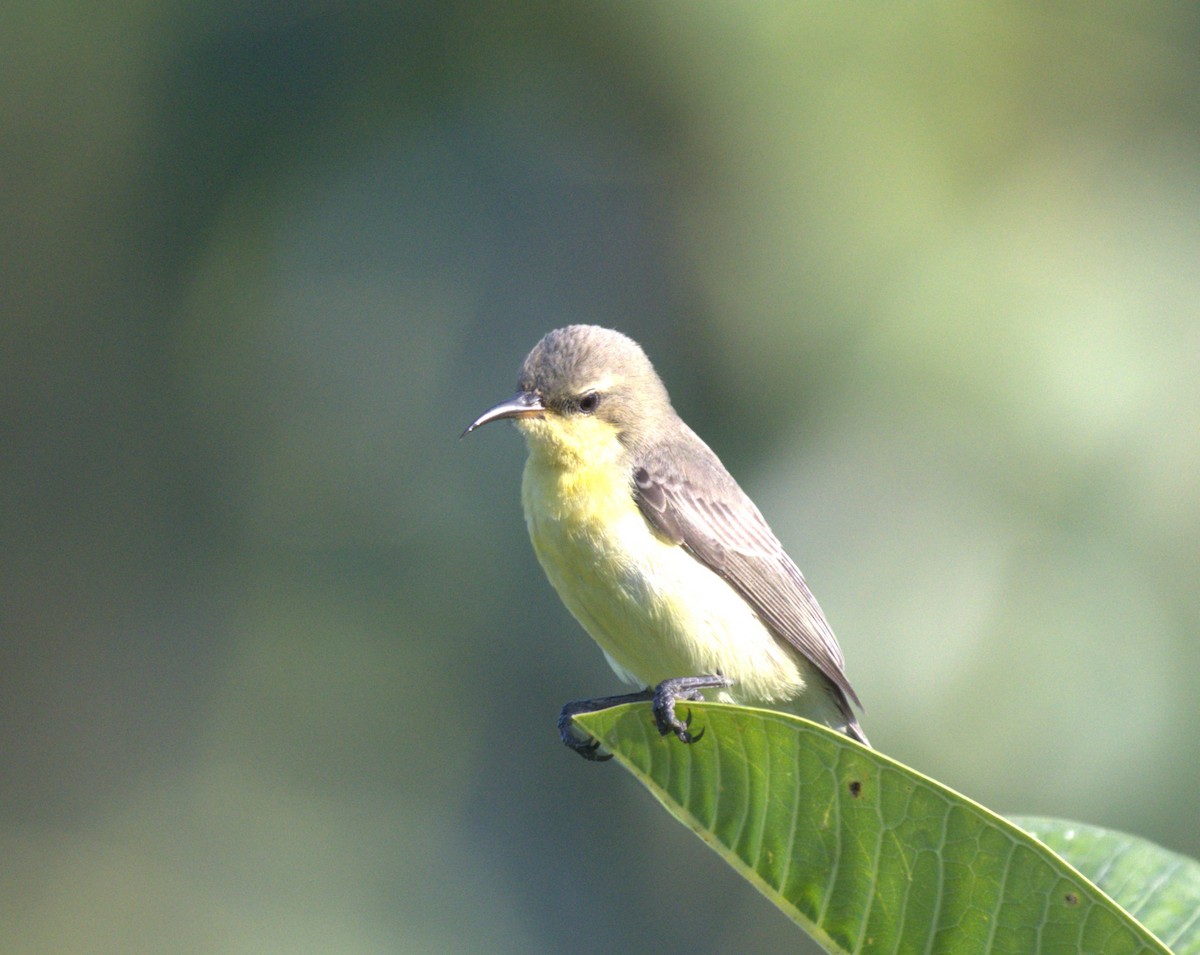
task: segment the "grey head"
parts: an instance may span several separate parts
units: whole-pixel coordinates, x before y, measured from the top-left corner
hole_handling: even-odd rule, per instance
[[[588,325],[571,325],[547,333],[533,348],[523,362],[518,379],[518,394],[484,413],[468,428],[468,432],[490,421],[506,418],[589,415],[612,424],[626,447],[644,446],[659,429],[676,419],[666,390],[642,348],[628,336],[611,329]]]

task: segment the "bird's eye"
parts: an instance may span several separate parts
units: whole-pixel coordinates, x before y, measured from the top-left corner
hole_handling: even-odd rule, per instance
[[[602,397],[598,391],[590,391],[579,397],[578,404],[579,411],[585,414],[591,414],[595,412],[599,405]]]

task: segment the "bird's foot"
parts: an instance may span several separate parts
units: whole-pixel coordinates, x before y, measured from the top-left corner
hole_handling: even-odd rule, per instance
[[[725,677],[717,675],[673,678],[660,682],[652,694],[652,707],[657,727],[661,735],[672,733],[684,743],[694,743],[703,736],[703,729],[693,734],[690,730],[691,713],[682,719],[676,714],[676,704],[681,701],[703,701],[702,689],[724,688],[732,685],[732,681]]]
[[[621,704],[633,702],[643,702],[653,697],[650,690],[635,693],[572,701],[563,706],[557,721],[557,725],[562,742],[569,748],[584,758],[591,761],[603,761],[611,759],[611,754],[599,752],[599,742],[576,731],[573,725],[573,718],[578,715],[597,711]]]

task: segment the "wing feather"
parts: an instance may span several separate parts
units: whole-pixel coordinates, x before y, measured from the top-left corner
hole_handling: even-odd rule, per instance
[[[789,557],[755,505],[730,476],[711,449],[688,429],[689,440],[671,447],[648,450],[639,455],[633,474],[637,503],[648,521],[663,535],[684,547],[743,595],[763,622],[781,639],[801,653],[843,694],[842,707],[849,718],[854,719],[846,698],[861,705],[844,672],[844,658],[824,615],[795,563]]]

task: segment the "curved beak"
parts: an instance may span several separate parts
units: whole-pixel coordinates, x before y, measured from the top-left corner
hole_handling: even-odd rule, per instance
[[[463,437],[482,425],[498,420],[538,416],[545,410],[540,396],[533,392],[519,392],[511,398],[499,403],[482,414],[466,428],[460,437]]]

